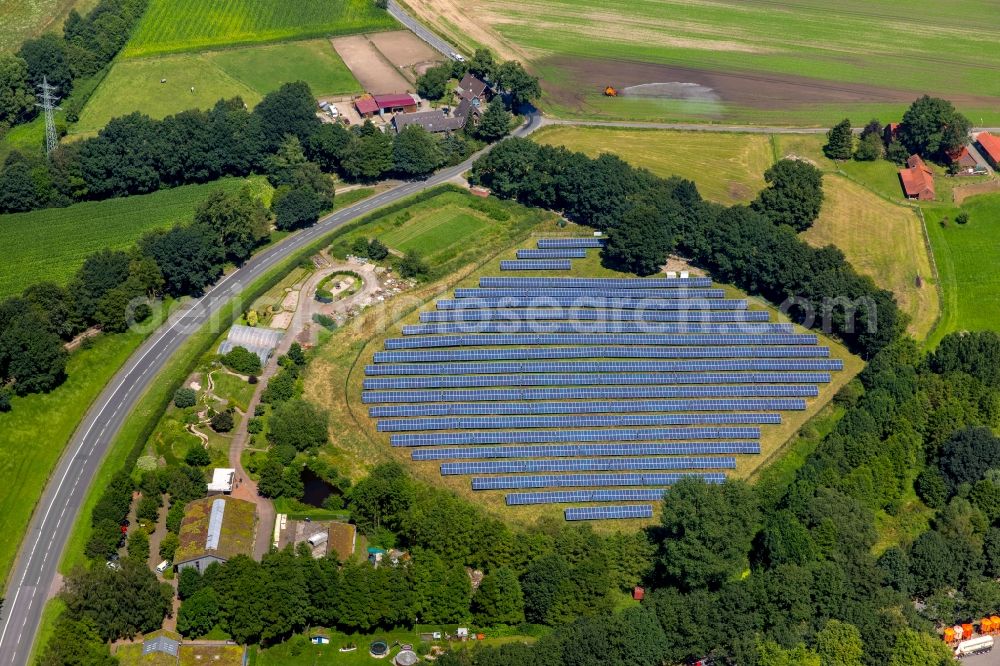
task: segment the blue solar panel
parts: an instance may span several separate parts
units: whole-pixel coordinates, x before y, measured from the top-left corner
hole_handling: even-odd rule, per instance
[[[834,371],[843,369],[843,361],[839,359],[712,359],[705,360],[578,361],[558,362],[549,361],[424,363],[398,364],[375,364],[366,366],[366,374],[370,376],[383,375],[432,375],[518,374],[535,373],[623,373],[648,372],[787,371]]]
[[[586,322],[544,321],[515,321],[477,321],[407,325],[402,327],[402,335],[434,335],[460,333],[476,334],[503,333],[539,333],[566,334],[579,333],[666,334],[701,334],[706,333],[729,334],[772,334],[793,332],[793,324],[781,323],[748,323],[742,322],[718,323],[685,322],[671,323],[642,321],[628,322],[599,320]]]
[[[789,345],[799,346],[816,344],[819,338],[813,334],[784,334],[762,335],[736,334],[691,334],[687,335],[665,334],[640,335],[636,334],[548,334],[520,333],[516,334],[477,334],[426,336],[412,336],[404,338],[386,339],[385,346],[386,350],[465,346],[479,347],[486,346],[579,345],[680,345],[687,346],[710,345],[759,345],[766,346]]]
[[[374,353],[374,363],[421,363],[471,361],[504,361],[554,359],[663,358],[812,358],[829,356],[829,347],[811,346],[793,347],[789,346],[773,347],[605,347],[531,347],[518,349],[506,348],[484,349],[460,349],[417,351],[381,351]]]
[[[530,402],[492,402],[408,404],[374,406],[369,409],[369,416],[375,418],[463,415],[512,415],[663,412],[682,411],[800,411],[806,408],[805,400],[798,398],[749,398],[745,399],[709,399],[616,401]]]
[[[435,446],[493,444],[523,444],[557,442],[641,441],[660,440],[725,439],[760,439],[760,427],[715,426],[711,427],[694,427],[627,429],[552,430],[520,431],[471,431],[436,433],[401,434],[391,435],[392,446]]]
[[[644,518],[652,518],[654,509],[649,505],[609,505],[605,506],[578,508],[568,508],[564,510],[564,516],[566,521]]]
[[[512,297],[477,299],[444,299],[436,301],[436,307],[441,310],[481,309],[488,308],[528,308],[553,307],[613,309],[670,310],[744,310],[748,308],[746,300],[730,299],[605,298],[584,293],[579,297]]]
[[[420,313],[420,322],[425,323],[460,322],[573,320],[588,321],[648,321],[671,322],[769,322],[769,313],[761,310],[624,310],[570,309],[553,308],[549,309],[474,309],[440,310]]]
[[[457,288],[454,293],[455,299],[493,299],[509,297],[538,299],[543,301],[540,306],[544,306],[544,300],[552,297],[575,298],[583,296],[590,297],[636,299],[648,298],[663,299],[716,299],[725,297],[725,290],[717,288],[643,289],[541,289],[521,288],[505,289]]]
[[[542,259],[536,260],[504,260],[500,262],[500,267],[501,271],[514,270],[571,270],[571,260],[552,259],[548,260]]]
[[[376,425],[379,432],[394,432],[440,430],[491,429],[557,428],[570,427],[615,427],[720,424],[781,424],[781,415],[776,413],[701,412],[691,414],[638,414],[632,415],[610,414],[584,414],[567,416],[497,416],[439,417],[422,417],[382,420]]]
[[[696,472],[692,473],[678,472],[650,472],[646,473],[603,474],[570,474],[473,477],[472,482],[472,490],[492,490],[553,487],[557,488],[615,486],[666,486],[673,485],[684,478],[700,478],[709,483],[722,483],[725,479],[725,474],[713,472]]]
[[[586,257],[586,249],[574,249],[569,248],[565,249],[521,249],[517,251],[517,259],[533,260],[536,259],[573,259]]]
[[[387,389],[458,388],[498,386],[574,386],[683,384],[797,383],[818,384],[831,382],[830,373],[789,372],[781,373],[755,372],[715,373],[682,372],[677,373],[591,374],[482,375],[436,376],[413,376],[370,378],[364,380],[363,388],[368,390]]]
[[[600,237],[585,237],[583,238],[556,238],[538,239],[537,244],[538,248],[542,249],[565,248],[599,248],[604,246],[604,239]]]
[[[650,442],[635,444],[583,444],[473,447],[419,448],[412,450],[411,458],[416,461],[433,461],[459,459],[554,458],[559,457],[611,456],[691,455],[760,454],[760,443],[755,441],[730,442],[720,441],[706,442]]]
[[[679,457],[564,458],[549,460],[509,460],[442,463],[440,469],[441,475],[496,474],[586,471],[666,470],[699,469],[736,469],[736,459],[732,456],[685,456]]]
[[[560,288],[583,289],[599,288],[608,289],[631,289],[711,287],[711,278],[694,277],[688,278],[589,278],[557,277],[481,277],[479,283],[481,288]]]
[[[620,501],[660,501],[669,490],[665,488],[645,489],[627,488],[621,489],[605,490],[601,489],[589,490],[561,491],[548,491],[521,493],[507,493],[506,498],[507,506],[559,503]]]
[[[524,389],[516,388],[458,390],[414,390],[364,391],[361,400],[367,404],[392,403],[485,401],[577,400],[602,399],[685,398],[710,397],[816,397],[820,393],[816,385],[789,384],[779,385],[752,384],[748,385],[720,385],[589,387]]]

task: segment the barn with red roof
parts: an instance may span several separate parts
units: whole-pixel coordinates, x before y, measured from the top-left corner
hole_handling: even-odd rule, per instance
[[[907,199],[926,200],[934,200],[936,195],[933,174],[919,155],[911,155],[907,161],[907,168],[899,171],[900,180]]]

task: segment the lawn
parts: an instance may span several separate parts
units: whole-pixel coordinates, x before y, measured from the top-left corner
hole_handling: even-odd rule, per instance
[[[506,507],[503,493],[471,493],[468,477],[456,476],[441,477],[437,462],[411,462],[408,449],[390,447],[386,434],[378,433],[360,398],[365,366],[387,337],[398,337],[401,325],[417,323],[419,310],[427,310],[435,299],[448,297],[454,288],[474,286],[481,275],[498,275],[497,260],[513,258],[516,248],[531,246],[530,240],[521,234],[487,243],[475,244],[466,264],[442,274],[441,279],[418,287],[389,302],[372,307],[334,332],[319,348],[305,375],[305,396],[331,410],[331,423],[339,424],[331,431],[332,445],[322,453],[337,469],[357,480],[373,463],[393,459],[403,462],[415,476],[428,483],[449,489],[475,502],[497,516],[516,523],[531,523],[541,516],[562,518],[562,505],[547,505]],[[806,411],[783,414],[783,424],[765,429],[761,456],[739,456],[735,475],[752,478],[759,469],[782,456],[787,442],[823,407],[836,391],[861,370],[863,363],[836,343],[821,337],[821,344],[831,346],[832,356],[845,360],[845,371],[833,373],[833,383],[822,388],[821,399],[810,401]],[[601,266],[597,252],[590,252],[588,258],[574,262],[573,276],[623,276]],[[538,221],[524,232],[582,236],[590,231],[574,227],[561,229],[553,219]],[[600,521],[597,530],[632,529],[642,521]],[[421,222],[420,208],[437,202],[431,201],[415,207],[415,212],[400,228]],[[775,309],[759,299],[751,299],[753,308]],[[740,298],[746,295],[727,286],[727,297]],[[387,216],[390,220],[404,218],[403,214]]]
[[[11,412],[0,414],[0,530],[5,534],[15,536],[0,543],[0,580],[5,580],[35,506],[52,469],[60,457],[67,442],[93,401],[118,369],[146,337],[144,333],[129,332],[121,334],[97,337],[91,348],[78,350],[70,357],[66,381],[52,392],[13,398]]]
[[[149,7],[123,53],[126,58],[210,48],[393,29],[399,26],[387,13],[370,0],[253,0],[150,0]]]
[[[646,168],[661,177],[677,175],[694,181],[705,198],[722,204],[747,203],[764,187],[763,173],[773,162],[773,152],[767,135],[718,133],[571,127],[548,127],[533,135],[534,140],[547,145],[563,145],[572,150],[582,152],[592,157],[604,152],[614,153],[633,165]]]
[[[960,0],[949,3],[910,3],[902,14],[895,0],[845,0],[833,12],[823,0],[803,0],[793,3],[727,0],[709,3],[680,0],[642,0],[611,4],[597,0],[528,0],[516,3],[494,0],[470,3],[453,0],[406,0],[419,15],[468,51],[478,44],[492,47],[506,56],[528,61],[550,84],[544,103],[557,113],[638,117],[664,120],[697,116],[730,121],[769,122],[784,119],[801,124],[829,124],[849,113],[858,123],[880,114],[886,121],[906,108],[902,97],[937,93],[954,99],[977,121],[992,122],[1000,117],[994,98],[1000,97],[1000,79],[984,79],[979,73],[997,68],[1000,55],[988,46],[1000,40],[1000,23],[982,18],[995,15],[996,6],[988,0]],[[656,100],[602,100],[599,92],[607,85],[690,81],[678,67],[696,70],[721,99],[722,110],[692,108],[688,103],[660,103]]]
[[[928,231],[941,276],[944,304],[942,321],[931,340],[934,344],[947,332],[966,330],[1000,330],[1000,277],[997,272],[1000,259],[1000,195],[981,195],[966,200],[961,208],[929,207],[924,209]],[[968,212],[970,220],[966,225],[955,224],[954,219],[960,211]]]
[[[242,179],[225,179],[213,183],[183,186],[146,195],[77,204],[64,208],[39,210],[26,213],[0,215],[0,246],[5,248],[4,262],[0,262],[0,298],[17,293],[29,285],[44,280],[51,280],[63,284],[75,273],[87,255],[102,249],[126,249],[147,231],[189,222],[197,205],[211,192],[219,188],[234,191],[247,182]]]
[[[825,198],[819,219],[801,237],[814,246],[835,245],[844,252],[852,266],[861,273],[872,277],[879,286],[894,292],[901,309],[912,319],[908,331],[919,340],[926,338],[934,325],[940,312],[939,298],[920,219],[913,209],[885,201],[859,185],[843,177],[827,174],[824,179]],[[916,287],[917,275],[922,279],[922,286]]]
[[[231,374],[220,368],[212,373],[212,378],[214,385],[214,393],[221,398],[228,401],[241,410],[245,412],[256,387],[241,378]]]
[[[479,235],[490,224],[483,217],[458,206],[448,206],[438,209],[425,211],[422,215],[379,237],[389,248],[404,252],[416,252],[425,257],[431,258],[437,253],[474,235]]]
[[[317,96],[360,92],[361,87],[327,40],[303,41],[202,52],[118,60],[93,96],[89,99],[72,131],[78,134],[96,132],[112,118],[136,111],[159,118],[193,108],[209,109],[221,98],[241,97],[248,106],[254,106],[267,94],[287,82],[301,80],[307,82]]]
[[[97,0],[4,0],[0,5],[0,52],[17,51],[22,41],[50,31],[61,31],[63,23],[70,10],[75,8],[81,13],[85,13],[97,4]]]

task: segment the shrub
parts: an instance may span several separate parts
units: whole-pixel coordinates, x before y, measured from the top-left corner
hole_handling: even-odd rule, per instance
[[[263,423],[261,419],[255,417],[250,419],[248,423],[247,428],[248,433],[253,434],[257,434],[263,431]]]
[[[425,275],[429,269],[427,264],[417,252],[408,252],[399,263],[398,269],[403,277],[410,278]]]
[[[304,366],[307,360],[302,346],[297,342],[293,342],[286,356],[288,358],[296,365],[300,366]]]
[[[964,211],[960,213],[955,217],[955,223],[962,225],[967,224],[969,220],[969,214]]]
[[[189,447],[185,455],[185,463],[193,467],[203,467],[211,464],[211,458],[209,453],[205,447],[199,443]]]
[[[248,384],[253,385],[255,385],[259,383],[259,378],[256,374],[252,374],[248,376]]]
[[[254,416],[256,417],[263,416],[267,410],[266,406],[262,404],[257,404],[254,410]]]
[[[211,426],[213,430],[220,433],[229,432],[234,428],[234,420],[231,410],[225,410],[214,415],[211,420]]]
[[[173,401],[176,407],[181,408],[193,407],[197,402],[197,394],[193,388],[183,387],[176,390]]]
[[[241,346],[237,346],[220,358],[221,362],[227,367],[237,373],[248,375],[259,375],[262,370],[260,358],[255,354]]]
[[[329,290],[323,289],[318,289],[315,293],[315,299],[322,303],[331,303],[333,300],[333,294]]]
[[[380,261],[386,258],[389,254],[387,246],[377,238],[373,238],[368,244],[367,251],[367,256],[374,261]]]
[[[150,547],[148,535],[145,531],[136,529],[129,535],[127,548],[129,559],[139,563],[144,564],[148,561],[150,552]]]
[[[179,545],[179,536],[173,533],[167,533],[162,540],[159,547],[159,557],[165,560],[173,561],[177,548]]]
[[[337,328],[336,320],[324,314],[317,313],[313,315],[313,321],[331,331]]]
[[[162,504],[162,497],[156,493],[142,496],[137,506],[136,515],[138,519],[155,523],[158,519],[159,514],[159,510]]]
[[[351,243],[351,252],[354,256],[363,257],[368,257],[369,240],[364,237],[359,236]]]

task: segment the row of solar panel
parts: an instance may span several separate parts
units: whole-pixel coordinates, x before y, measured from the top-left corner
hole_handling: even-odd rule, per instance
[[[730,371],[822,371],[840,370],[844,367],[842,359],[714,359],[710,360],[650,360],[628,361],[572,361],[474,362],[392,364],[375,364],[366,366],[366,375],[463,375],[486,374],[540,373],[687,372]]]
[[[600,490],[548,491],[525,493],[510,493],[506,495],[506,502],[507,506],[557,503],[595,502],[614,501],[659,501],[669,491],[665,488],[645,489],[630,489]]]
[[[568,521],[592,520],[652,518],[654,508],[650,505],[609,505],[605,506],[574,508],[568,508],[564,510],[564,519]]]
[[[627,429],[549,430],[525,431],[470,431],[450,433],[404,434],[391,435],[392,446],[442,446],[502,444],[538,444],[552,442],[616,442],[629,441],[739,439],[760,439],[760,427],[718,427],[694,427]]]
[[[472,482],[472,490],[487,490],[554,487],[569,488],[573,487],[630,486],[664,486],[673,485],[684,478],[700,478],[709,483],[720,483],[725,481],[725,474],[716,472],[694,473],[661,473],[652,472],[648,473],[614,474],[579,474],[473,477]]]
[[[760,443],[754,441],[714,442],[687,442],[624,444],[586,444],[564,445],[507,446],[434,448],[417,448],[410,453],[413,461],[430,461],[460,459],[554,458],[561,457],[607,456],[695,455],[726,454],[760,454]]]
[[[374,363],[418,363],[476,361],[497,361],[559,359],[662,358],[801,358],[829,357],[830,349],[824,346],[782,347],[606,347],[543,347],[516,349],[505,348],[495,349],[466,349],[435,351],[381,351],[374,353]]]
[[[552,309],[511,309],[439,310],[420,313],[420,322],[425,323],[456,322],[507,322],[561,320],[606,321],[705,322],[769,322],[769,312],[753,310],[642,310],[562,309]]]
[[[690,414],[661,413],[655,414],[586,414],[567,416],[477,416],[455,417],[419,417],[382,420],[377,423],[377,430],[381,432],[396,432],[442,430],[557,428],[570,427],[617,427],[715,424],[781,424],[781,415],[776,413],[708,412]]]
[[[781,385],[751,384],[752,385],[648,386],[545,388],[528,389],[512,388],[459,390],[377,391],[365,391],[362,395],[362,402],[367,404],[484,401],[582,400],[595,399],[691,398],[708,397],[816,397],[820,393],[816,385],[787,384]]]
[[[651,470],[720,469],[736,469],[736,458],[732,456],[683,456],[685,457],[593,458],[569,458],[546,460],[511,460],[444,463],[440,464],[440,474],[446,475],[533,473],[548,472]]]
[[[537,289],[525,288],[517,289],[457,288],[454,293],[455,299],[490,299],[511,297],[536,299],[544,303],[544,299],[559,297],[588,298],[612,298],[639,299],[646,298],[669,299],[716,299],[725,297],[725,291],[719,288],[645,289]]]
[[[446,347],[520,346],[547,345],[660,345],[683,346],[716,345],[756,345],[767,346],[790,345],[796,346],[817,344],[818,338],[815,334],[781,334],[761,335],[739,334],[661,334],[640,335],[634,334],[553,334],[520,333],[516,334],[478,334],[423,336],[387,339],[384,346],[386,350]]]
[[[374,406],[369,409],[369,417],[376,418],[463,415],[518,415],[663,412],[684,411],[800,411],[806,408],[805,400],[798,398],[776,398],[752,399],[708,399],[641,401],[530,402],[526,403],[493,402],[409,404]]]
[[[599,248],[604,246],[604,239],[597,237],[586,237],[582,238],[559,238],[539,239],[536,246],[541,249],[562,248]]]
[[[635,289],[711,287],[711,279],[706,277],[672,278],[588,278],[566,277],[493,277],[480,277],[479,286],[483,288],[544,288],[589,289],[597,288],[612,289]]]
[[[518,249],[516,255],[518,259],[526,260],[549,259],[565,259],[586,258],[586,249],[577,249],[567,248],[565,249]]]
[[[403,336],[455,334],[530,333],[577,334],[596,333],[648,334],[772,334],[793,332],[792,323],[754,323],[740,322],[718,323],[684,322],[671,323],[642,321],[637,322],[597,320],[584,322],[546,321],[479,321],[406,325],[401,328]]]
[[[444,299],[436,301],[437,310],[446,310],[507,308],[567,307],[572,308],[664,310],[744,310],[749,308],[746,300],[732,299],[607,298],[583,296],[577,298],[562,296],[560,297],[547,297],[542,300],[535,297]]]
[[[831,382],[830,373],[792,372],[758,372],[712,373],[682,372],[677,373],[590,374],[512,375],[405,376],[399,377],[368,378],[364,380],[363,388],[368,390],[441,388],[466,388],[496,386],[581,386],[624,385],[687,384],[740,384],[795,383],[818,384]]]
[[[504,260],[500,261],[500,271],[529,270],[570,270],[571,266],[571,261],[567,259],[539,259],[535,260],[527,259],[519,259],[515,260]]]

